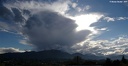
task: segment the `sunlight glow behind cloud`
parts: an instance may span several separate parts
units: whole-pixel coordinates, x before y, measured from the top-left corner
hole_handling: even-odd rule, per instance
[[[76,29],[78,31],[87,29],[85,30],[89,30],[93,32],[94,34],[98,32],[93,28],[95,27],[90,27],[90,25],[96,22],[98,22],[99,19],[103,17],[103,15],[99,14],[85,14],[77,16],[76,16],[73,18],[78,26]]]

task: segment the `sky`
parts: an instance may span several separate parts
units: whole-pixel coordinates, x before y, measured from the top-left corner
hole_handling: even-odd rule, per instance
[[[128,26],[128,0],[0,0],[0,54],[10,52],[17,52],[34,51],[38,51],[54,49],[61,50],[71,53],[75,53],[77,52],[81,53],[86,54],[105,55],[103,56],[110,55],[121,55],[123,54],[128,55]]]

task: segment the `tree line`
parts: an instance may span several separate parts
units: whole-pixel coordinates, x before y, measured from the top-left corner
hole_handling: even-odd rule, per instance
[[[124,57],[126,56],[122,56],[122,59],[118,60],[119,59],[113,60],[109,59],[111,58],[107,58],[104,60],[87,60],[86,58],[86,60],[79,56],[76,56],[71,59],[65,60],[54,61],[53,60],[51,61],[49,60],[47,61],[38,60],[34,59],[36,60],[26,59],[10,59],[6,58],[0,59],[0,66],[66,66],[77,65],[75,66],[82,65],[91,65],[94,66],[92,65],[96,66],[94,65],[107,66],[128,66],[128,60]]]

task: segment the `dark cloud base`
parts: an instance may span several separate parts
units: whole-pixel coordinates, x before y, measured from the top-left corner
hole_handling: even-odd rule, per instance
[[[89,30],[85,30],[77,32],[75,30],[77,26],[74,21],[59,14],[55,12],[48,11],[45,11],[38,13],[29,18],[27,22],[26,21],[26,25],[23,28],[23,35],[27,36],[28,39],[30,39],[26,41],[29,42],[29,43],[35,45],[33,46],[37,46],[35,47],[40,50],[41,49],[52,49],[50,48],[54,49],[58,48],[63,49],[67,49],[68,47],[68,49],[75,44],[80,42],[84,40],[85,40],[85,39],[91,32]]]

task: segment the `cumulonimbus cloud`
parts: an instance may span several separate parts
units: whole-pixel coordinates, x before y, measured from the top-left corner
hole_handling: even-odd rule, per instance
[[[31,44],[36,50],[53,49],[60,49],[64,50],[71,49],[71,48],[73,45],[85,40],[87,36],[92,32],[88,30],[76,31],[77,26],[74,21],[74,20],[71,19],[66,17],[60,13],[60,6],[55,6],[58,4],[63,3],[63,6],[65,6],[65,10],[64,11],[65,13],[68,8],[68,4],[67,4],[63,2],[57,1],[51,5],[53,7],[55,7],[55,10],[51,9],[45,9],[47,8],[42,7],[42,9],[39,9],[40,11],[35,12],[34,7],[32,10],[32,8],[27,10],[25,7],[23,8],[26,4],[30,4],[32,5],[39,4],[35,6],[43,6],[43,2],[42,4],[40,3],[38,4],[37,2],[33,3],[33,2],[28,3],[24,2],[21,2],[18,7],[14,5],[19,5],[17,4],[3,4],[5,5],[1,7],[7,9],[2,12],[4,12],[3,15],[0,15],[0,18],[7,21],[1,21],[5,24],[11,27],[12,26],[14,25],[16,29],[15,32],[16,30],[18,34],[23,36],[25,44]],[[45,3],[44,7],[48,7],[50,8],[50,5]],[[6,29],[9,31],[13,30],[15,29]],[[10,19],[6,19],[9,17],[10,17]],[[13,25],[9,25],[12,23],[13,23]],[[8,12],[9,14],[5,13]],[[8,20],[10,22],[7,22]],[[31,7],[30,5],[28,6]],[[4,29],[6,28],[1,28]],[[24,3],[25,5],[23,5]],[[56,10],[57,9],[59,10]],[[7,16],[4,16],[5,15]]]

